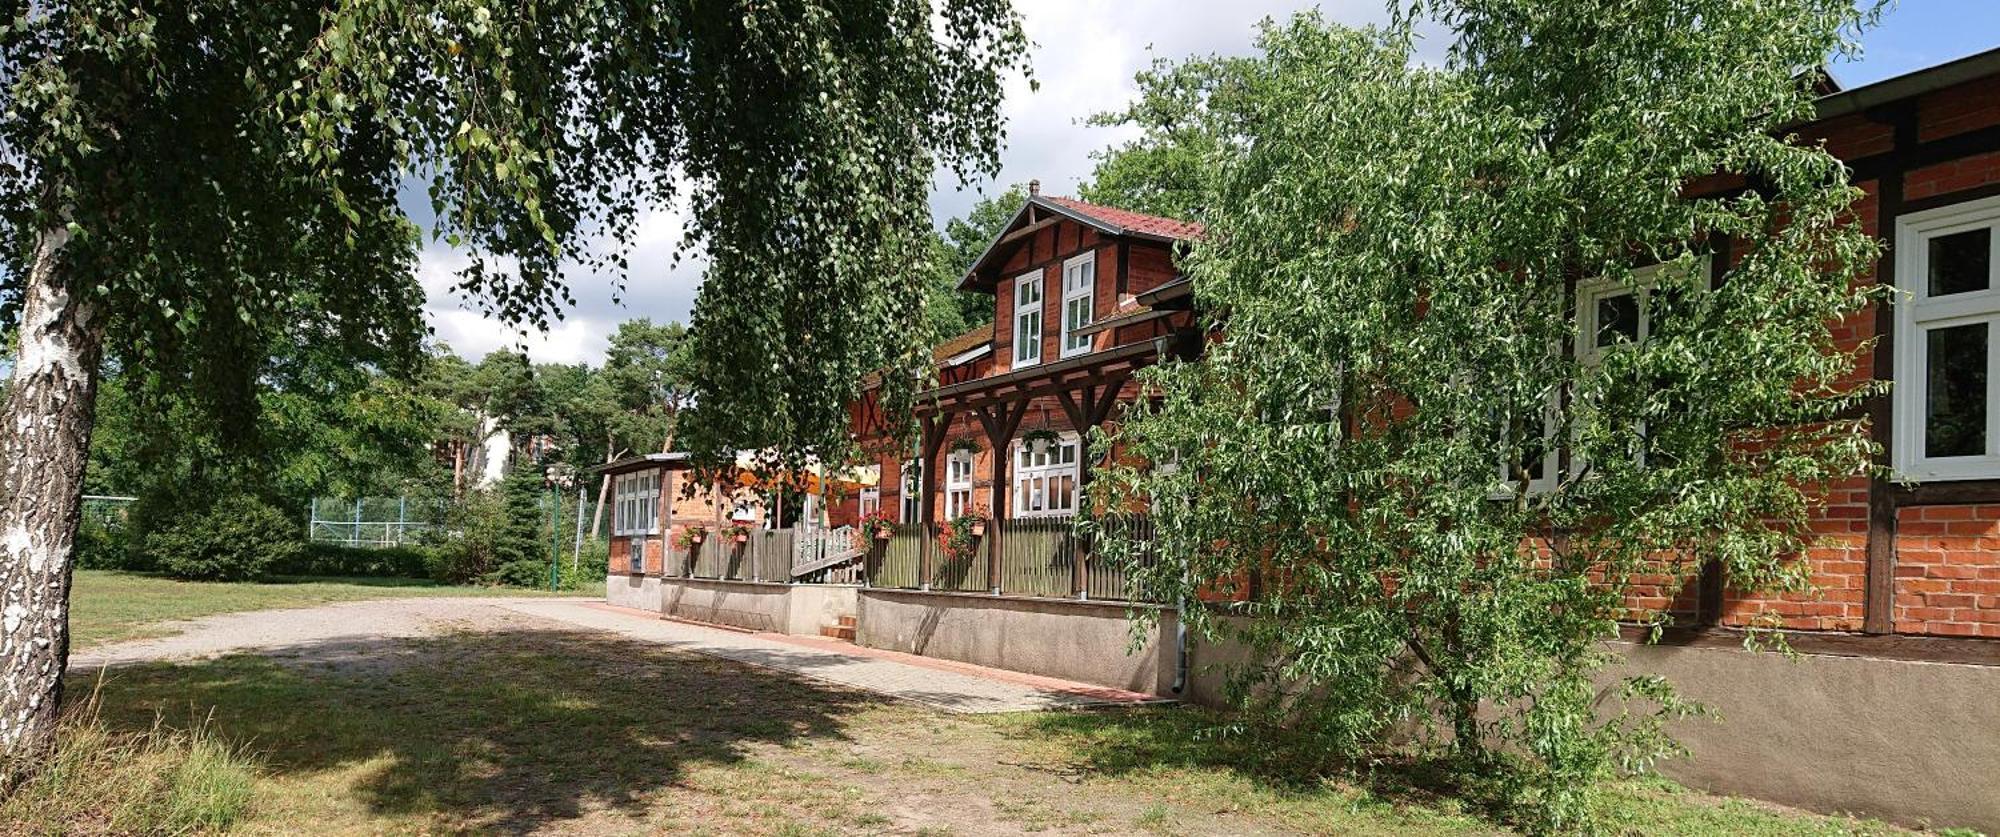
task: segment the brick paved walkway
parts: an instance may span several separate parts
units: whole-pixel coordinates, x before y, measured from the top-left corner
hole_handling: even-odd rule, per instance
[[[974,714],[1165,702],[1150,695],[852,645],[848,643],[768,633],[754,633],[665,619],[654,613],[594,603],[553,600],[515,600],[498,605],[520,613],[663,644],[683,650],[774,669],[915,702],[949,712]]]

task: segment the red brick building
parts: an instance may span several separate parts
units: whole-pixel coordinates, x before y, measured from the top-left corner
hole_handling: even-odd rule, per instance
[[[995,519],[1058,518],[1074,515],[1090,472],[1083,432],[1114,417],[1117,406],[1133,397],[1132,372],[1171,352],[1191,352],[1201,344],[1189,286],[1174,265],[1174,247],[1201,234],[1199,225],[1039,193],[1032,185],[1030,196],[985,253],[967,271],[959,287],[995,296],[994,321],[942,344],[935,351],[940,386],[919,396],[917,414],[922,434],[916,450],[898,450],[872,391],[853,407],[854,423],[871,467],[880,470],[879,488],[864,491],[845,510],[851,513],[884,509],[906,524],[941,522],[978,508]]]
[[[1715,571],[1682,590],[1660,591],[1640,605],[1678,610],[1684,624],[1731,629],[1775,621],[1789,628],[1847,634],[2000,638],[2000,377],[1991,374],[2000,361],[2000,258],[2000,49],[1852,90],[1825,89],[1815,122],[1794,127],[1800,142],[1821,144],[1847,163],[1866,196],[1853,210],[1867,232],[1887,244],[1874,279],[1899,288],[1897,299],[1840,324],[1837,334],[1849,349],[1876,341],[1856,373],[1898,383],[1869,410],[1895,479],[1855,478],[1835,488],[1818,527],[1828,540],[1807,555],[1818,593],[1770,598],[1738,593]],[[1168,352],[1197,353],[1203,341],[1188,285],[1173,265],[1174,246],[1200,235],[1199,225],[1033,193],[1003,233],[965,275],[961,288],[994,294],[995,322],[937,347],[940,386],[919,398],[920,442],[917,451],[896,450],[871,394],[854,407],[854,422],[881,482],[844,507],[842,518],[881,507],[907,523],[943,521],[975,507],[998,519],[1073,515],[1090,470],[1077,431],[1115,419],[1118,405],[1132,397],[1131,373]],[[1871,642],[1858,638],[1868,648],[1887,653],[2000,659],[2000,644]],[[1718,274],[1741,252],[1728,240],[1716,240],[1709,264]],[[1694,186],[1696,193],[1725,193],[1746,187],[1738,178],[1718,177]]]

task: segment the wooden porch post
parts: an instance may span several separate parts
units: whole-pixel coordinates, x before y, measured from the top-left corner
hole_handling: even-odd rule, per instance
[[[932,543],[932,527],[935,521],[934,501],[938,484],[938,457],[943,447],[951,416],[947,411],[921,418],[921,452],[919,523],[920,521],[920,555],[918,578],[919,589],[930,591],[934,572],[934,551]]]
[[[1116,405],[1117,397],[1129,377],[1129,373],[1086,381],[1076,390],[1058,390],[1056,395],[1073,429],[1080,435],[1077,477],[1079,496],[1077,513],[1082,514],[1092,474],[1092,461],[1087,448],[1087,438],[1090,430],[1102,424]],[[1088,553],[1082,544],[1075,544],[1072,550],[1072,594],[1080,599],[1087,598],[1087,567]]]
[[[1029,399],[978,407],[974,413],[986,433],[992,457],[991,468],[991,509],[993,520],[987,535],[987,551],[989,591],[997,597],[1003,593],[1001,549],[1005,545],[1000,522],[1006,519],[1011,498],[1011,453],[1008,445],[1029,407]]]

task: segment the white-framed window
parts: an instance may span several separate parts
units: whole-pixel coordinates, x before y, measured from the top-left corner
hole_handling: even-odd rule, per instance
[[[1062,329],[1061,358],[1067,358],[1088,353],[1092,346],[1091,336],[1076,333],[1093,321],[1096,253],[1092,251],[1077,256],[1066,261],[1063,266]]]
[[[1496,472],[1500,485],[1495,495],[1506,496],[1520,490],[1522,486],[1517,468],[1524,472],[1527,479],[1525,489],[1528,494],[1546,493],[1555,490],[1559,465],[1559,450],[1553,430],[1559,405],[1559,396],[1552,393],[1548,400],[1544,415],[1524,420],[1529,423],[1512,432],[1520,432],[1522,444],[1501,454],[1496,465]],[[1540,431],[1538,440],[1533,432],[1538,427]]]
[[[881,467],[877,465],[859,467],[855,476],[866,485],[857,492],[858,514],[863,517],[879,511],[881,507],[881,488],[880,483]]]
[[[969,510],[972,506],[974,461],[973,452],[960,450],[951,452],[946,458],[945,509],[945,519],[952,519]]]
[[[1039,445],[1018,441],[1014,444],[1013,495],[1012,511],[1017,517],[1066,516],[1075,514],[1079,498],[1078,464],[1080,453],[1080,438],[1074,433],[1061,435],[1058,440]]]
[[[614,477],[613,492],[614,503],[613,518],[613,535],[637,535],[657,533],[662,472],[656,470],[623,474]]]
[[[1013,367],[1031,366],[1040,362],[1042,354],[1043,314],[1042,308],[1044,276],[1039,270],[1016,278],[1014,288]]]
[[[906,524],[921,521],[922,497],[922,459],[914,455],[900,464],[901,482],[901,489],[899,513],[899,521]]]
[[[2000,343],[1993,331],[2000,326],[2000,196],[1905,215],[1898,219],[1895,246],[1899,294],[1895,307],[1892,465],[1898,473],[1908,479],[1941,481],[2000,477],[2000,409],[1996,409],[1995,368],[2000,365]]]
[[[1675,264],[1658,264],[1632,270],[1629,283],[1601,278],[1579,283],[1577,290],[1577,316],[1576,357],[1585,365],[1596,365],[1608,354],[1626,346],[1644,343],[1652,339],[1664,326],[1662,312],[1671,307],[1664,303],[1670,291],[1677,293],[1686,282],[1662,282],[1672,276],[1664,271],[1679,269]],[[1696,277],[1710,277],[1712,256],[1701,256],[1687,268]],[[1553,487],[1555,446],[1549,445],[1542,468],[1549,486]],[[1633,451],[1634,461],[1642,465],[1647,461],[1644,447]],[[1697,289],[1708,287],[1706,281],[1696,281],[1690,286]],[[1581,457],[1575,456],[1572,468],[1583,465]],[[1642,440],[1646,432],[1643,424],[1637,428]]]

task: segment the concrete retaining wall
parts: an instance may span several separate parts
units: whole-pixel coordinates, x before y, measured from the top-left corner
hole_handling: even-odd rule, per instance
[[[614,574],[606,578],[606,602],[611,605],[658,612],[661,602],[660,578]]]
[[[1849,812],[1917,826],[1970,828],[2000,834],[2000,667],[1817,655],[1785,656],[1734,649],[1621,645],[1633,669],[1665,675],[1683,694],[1709,706],[1720,718],[1682,720],[1671,730],[1693,756],[1662,765],[1664,773],[1688,785],[1722,793],[1749,796],[1829,813]]]
[[[1664,675],[1681,694],[1707,706],[1714,715],[1677,722],[1670,730],[1691,756],[1661,764],[1662,773],[1684,784],[1722,794],[1751,797],[1827,813],[1856,814],[1919,827],[1965,827],[2000,835],[2000,667],[1813,654],[1793,656],[1731,648],[1612,643],[1628,663],[1606,672],[1605,684],[1637,672]],[[1225,670],[1249,659],[1242,646],[1191,642],[1189,702],[1223,707]]]
[[[790,585],[775,583],[701,579],[668,578],[647,580],[656,583],[658,592],[645,608],[678,618],[734,626],[753,630],[800,635],[818,635],[821,627],[835,625],[839,617],[856,615],[856,587],[839,585]]]
[[[1672,731],[1692,755],[1663,765],[1662,772],[1690,786],[1831,813],[1852,813],[1917,826],[1970,828],[2000,834],[2000,667],[1807,654],[1793,657],[1728,648],[1614,644],[1630,662],[1610,675],[1640,671],[1666,676],[1683,694],[1708,706],[1716,716],[1679,722]],[[1126,606],[1118,604],[847,587],[612,576],[607,587],[609,601],[693,619],[811,636],[843,615],[856,615],[861,645],[1156,694],[1171,695],[1175,668],[1175,615],[1169,607],[1143,644],[1134,650]],[[1189,649],[1189,682],[1183,700],[1220,707],[1225,669],[1247,658],[1243,648],[1196,642]]]
[[[865,589],[859,595],[857,643],[868,646],[1154,694],[1169,694],[1174,676],[1174,613],[1168,608],[1143,646],[1133,650],[1131,629],[1125,604],[1045,599],[1000,598],[974,594]]]

